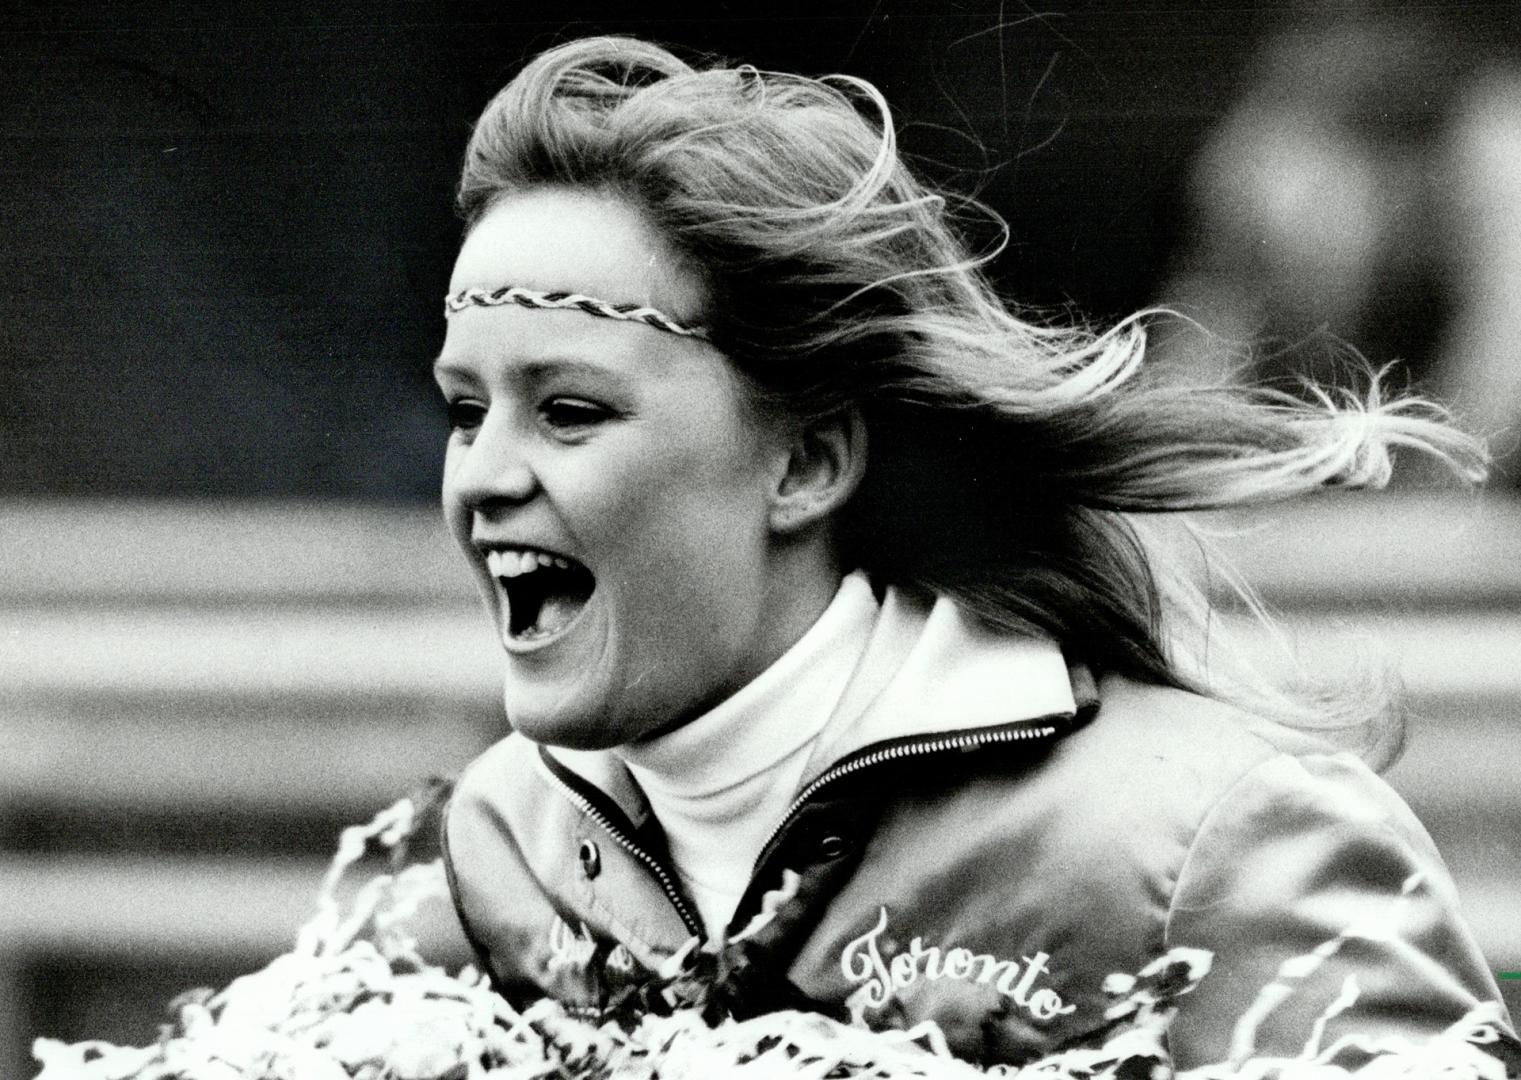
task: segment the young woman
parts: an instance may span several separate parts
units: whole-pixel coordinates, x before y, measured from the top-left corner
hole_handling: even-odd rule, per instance
[[[446,340],[435,369],[452,417],[443,499],[453,531],[479,578],[504,649],[508,736],[465,772],[445,821],[452,885],[465,926],[503,992],[599,1008],[669,972],[690,945],[744,944],[723,970],[736,1009],[801,1006],[891,1027],[936,1020],[959,1055],[978,1062],[1021,1061],[1109,1027],[1104,981],[1180,947],[1213,954],[1212,971],[1181,1003],[1169,1040],[1179,1067],[1225,1058],[1233,1023],[1290,958],[1339,942],[1259,1026],[1259,1049],[1295,1053],[1353,976],[1358,994],[1329,1030],[1422,1035],[1447,1027],[1496,990],[1458,917],[1451,883],[1419,823],[1358,757],[1316,737],[1313,716],[1280,693],[1196,661],[1207,612],[1127,515],[1235,505],[1385,481],[1396,444],[1432,453],[1476,480],[1483,453],[1417,402],[1304,404],[1243,390],[1177,392],[1145,380],[1139,319],[1100,335],[1021,320],[1001,303],[958,238],[945,197],[921,186],[898,159],[886,104],[868,83],[689,66],[656,45],[592,38],[541,54],[489,104],[470,143],[459,197],[469,228],[450,283]],[[1327,717],[1345,730],[1384,723],[1365,700]]]

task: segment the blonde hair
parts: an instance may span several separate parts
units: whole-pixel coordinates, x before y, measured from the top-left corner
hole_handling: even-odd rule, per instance
[[[700,321],[762,400],[808,419],[858,407],[871,437],[866,479],[840,521],[843,552],[877,579],[947,593],[996,629],[1052,635],[1075,658],[1155,683],[1209,691],[1301,725],[1377,726],[1390,710],[1360,693],[1337,706],[1300,703],[1250,674],[1216,677],[1227,666],[1187,659],[1209,635],[1210,607],[1171,556],[1142,537],[1132,516],[1285,500],[1313,489],[1377,487],[1387,483],[1396,446],[1434,454],[1467,480],[1483,478],[1485,452],[1428,401],[1382,398],[1376,378],[1366,397],[1299,398],[1261,388],[1172,386],[1144,371],[1147,311],[1102,332],[1011,313],[980,269],[995,253],[970,253],[958,219],[1002,220],[970,200],[950,201],[915,178],[900,157],[888,104],[872,84],[846,75],[818,79],[710,64],[697,68],[662,48],[633,38],[601,37],[575,41],[538,55],[486,106],[469,144],[457,198],[469,225],[505,195],[542,184],[587,188],[629,199],[708,287],[708,310],[676,314]]]

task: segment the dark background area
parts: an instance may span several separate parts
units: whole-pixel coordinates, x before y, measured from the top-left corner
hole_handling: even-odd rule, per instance
[[[811,73],[852,72],[877,82],[896,110],[904,148],[931,176],[980,195],[1011,223],[1012,243],[996,272],[1014,298],[1109,319],[1154,299],[1177,230],[1176,191],[1190,157],[1231,102],[1244,66],[1263,37],[1352,6],[1063,2],[1039,7],[993,0],[863,0],[806,4],[542,3],[199,4],[153,1],[105,4],[12,3],[0,19],[0,276],[0,495],[283,496],[411,502],[432,499],[444,432],[426,371],[441,334],[441,299],[459,230],[451,209],[451,186],[472,118],[527,54],[589,32],[631,32],[769,67]],[[1517,20],[1512,3],[1421,5],[1422,16],[1453,24],[1477,48],[1508,47]]]

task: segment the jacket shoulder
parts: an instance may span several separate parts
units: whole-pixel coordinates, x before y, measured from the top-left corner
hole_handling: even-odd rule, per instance
[[[1052,791],[1086,795],[1084,813],[1073,816],[1074,836],[1102,851],[1116,842],[1128,847],[1141,843],[1173,848],[1182,854],[1208,812],[1237,782],[1267,762],[1286,757],[1332,751],[1320,741],[1254,716],[1229,704],[1181,690],[1145,684],[1117,676],[1106,676],[1100,683],[1100,709],[1093,722],[1059,742],[1042,772],[1050,774],[1045,783]]]
[[[542,782],[538,777],[538,750],[535,744],[517,733],[512,733],[491,746],[469,764],[455,783],[454,807],[469,810],[490,806],[501,807],[514,801],[532,800],[531,789]]]
[[[1091,722],[1055,743],[1042,758],[1006,776],[994,769],[950,796],[943,812],[953,815],[979,863],[1023,866],[1022,881],[1039,884],[1027,890],[1033,922],[1062,928],[1055,936],[1084,942],[1078,967],[1091,975],[1092,988],[1110,972],[1133,971],[1153,957],[1166,939],[1179,884],[1217,807],[1233,803],[1242,784],[1276,762],[1295,760],[1304,748],[1291,736],[1281,739],[1272,726],[1232,706],[1186,692],[1106,676],[1100,684],[1100,710]],[[1073,905],[1061,895],[1074,886],[1082,888],[1083,904]],[[1107,926],[1108,932],[1095,938],[1089,927]]]
[[[565,840],[573,826],[559,800],[545,799],[546,785],[538,764],[536,746],[515,733],[497,743],[470,764],[457,781],[444,818],[442,832],[445,866],[454,903],[462,924],[483,965],[504,992],[539,979],[536,958],[547,930],[558,916],[549,897],[562,884]]]
[[[1143,739],[1166,754],[1167,759],[1207,761],[1215,771],[1226,765],[1245,772],[1271,757],[1335,752],[1334,746],[1309,733],[1295,730],[1253,714],[1237,706],[1190,691],[1144,683],[1122,676],[1108,675],[1100,683],[1100,720],[1093,727],[1099,734],[1114,740],[1116,748]]]
[[[525,884],[552,875],[552,870],[564,862],[565,838],[574,830],[578,814],[564,799],[546,797],[550,792],[536,744],[515,733],[493,745],[469,765],[458,780],[445,815],[443,835],[447,864],[456,899],[468,908],[477,891],[499,891],[503,882],[517,880]]]

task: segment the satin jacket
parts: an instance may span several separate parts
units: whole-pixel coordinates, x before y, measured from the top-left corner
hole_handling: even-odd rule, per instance
[[[750,940],[746,960],[756,1008],[805,1007],[887,1028],[935,1020],[959,1056],[983,1063],[1020,1061],[1068,1046],[1107,1026],[1106,976],[1135,972],[1175,947],[1209,951],[1213,967],[1197,988],[1182,996],[1167,1041],[1179,1070],[1226,1059],[1237,1021],[1275,979],[1290,991],[1258,1024],[1257,1052],[1295,1055],[1353,977],[1356,999],[1331,1020],[1324,1041],[1344,1032],[1422,1037],[1442,1030],[1499,993],[1459,914],[1454,888],[1429,837],[1397,795],[1355,757],[1199,696],[1072,668],[1053,711],[1050,691],[1022,696],[1021,680],[1037,683],[1017,646],[977,631],[941,601],[933,609],[898,598],[896,657],[862,696],[870,704],[843,726],[762,852],[729,930]],[[458,912],[487,969],[508,997],[554,996],[591,1009],[670,962],[703,928],[665,855],[659,827],[630,777],[614,757],[543,749],[514,734],[488,751],[462,775],[444,822],[446,857]],[[1001,695],[964,692],[973,668],[980,686],[1003,664],[1013,676]],[[1286,970],[1283,963],[1319,948],[1320,960]]]

